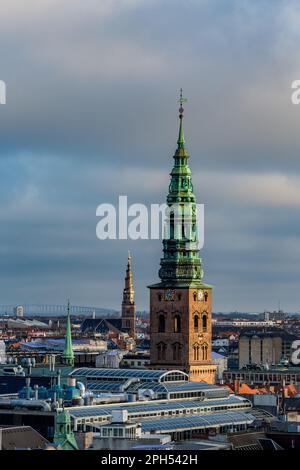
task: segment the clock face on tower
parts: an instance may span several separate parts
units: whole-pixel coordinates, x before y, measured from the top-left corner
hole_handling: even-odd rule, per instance
[[[199,289],[198,294],[197,296],[199,301],[202,301],[204,297],[204,293],[201,289],[200,291]]]
[[[170,301],[174,301],[175,297],[175,291],[173,290],[167,290],[165,293],[165,300]]]

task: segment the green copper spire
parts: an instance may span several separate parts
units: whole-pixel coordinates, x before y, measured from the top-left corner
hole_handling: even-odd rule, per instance
[[[185,147],[185,141],[183,123],[183,111],[184,113],[183,103],[187,102],[187,98],[183,98],[182,92],[183,93],[182,87],[180,91],[180,95],[179,104],[180,102],[179,115],[180,123],[178,141],[177,139],[178,149],[184,149]]]
[[[62,357],[64,361],[67,365],[74,366],[74,353],[72,347],[71,323],[70,316],[70,303],[68,300],[67,313],[67,322],[66,329],[65,342],[64,351]]]
[[[185,140],[183,122],[184,112],[183,103],[187,102],[187,99],[183,97],[182,92],[182,88],[180,91],[180,99],[178,100],[180,104],[179,113],[180,124],[179,127],[179,133],[177,143],[177,150],[176,150],[174,158],[177,157],[187,157],[189,156],[186,148],[185,147]]]
[[[178,145],[178,149],[181,148],[185,148],[185,141],[183,125],[183,117],[180,118],[179,136],[177,141]]]
[[[70,415],[65,409],[57,413],[56,420],[55,432],[53,441],[54,445],[58,447],[61,450],[78,450],[77,444],[72,428],[71,423],[71,419]]]
[[[159,272],[161,283],[149,287],[194,287],[208,286],[203,283],[203,273],[202,262],[199,253],[196,198],[194,194],[192,180],[192,173],[188,163],[189,155],[185,145],[185,140],[183,126],[183,105],[187,100],[183,97],[181,88],[179,103],[180,103],[179,114],[179,134],[177,142],[177,148],[174,155],[174,165],[170,174],[171,178],[167,200],[168,209],[169,208],[165,226],[165,235],[163,241],[163,255]]]

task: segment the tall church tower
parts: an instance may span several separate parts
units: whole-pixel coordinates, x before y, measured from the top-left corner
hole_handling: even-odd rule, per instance
[[[135,338],[135,329],[136,319],[135,310],[134,293],[132,272],[131,259],[130,251],[128,254],[128,259],[125,280],[125,287],[123,291],[122,312],[122,330],[127,330],[129,334],[132,338]]]
[[[203,271],[201,259],[199,255],[197,225],[197,213],[196,200],[194,195],[190,168],[188,163],[189,155],[185,145],[185,141],[183,125],[183,104],[186,100],[182,96],[181,91],[179,115],[180,122],[178,139],[167,199],[167,204],[169,209],[166,222],[167,232],[163,241],[163,256],[161,260],[159,274],[161,282],[150,286],[150,334],[151,338],[150,361],[150,368],[173,369],[179,369],[188,373],[192,381],[203,380],[214,384],[216,367],[211,361],[212,319],[212,286],[203,282]]]

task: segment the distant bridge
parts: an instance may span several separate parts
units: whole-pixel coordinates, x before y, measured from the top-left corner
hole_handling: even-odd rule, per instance
[[[24,311],[24,315],[28,316],[33,315],[51,315],[56,316],[66,315],[67,309],[67,305],[49,305],[27,304],[17,304],[23,307]],[[119,312],[108,309],[96,307],[81,306],[77,306],[71,305],[70,310],[71,314],[76,315],[88,315],[92,316],[95,311],[95,316],[109,316],[114,315]],[[15,309],[17,305],[0,305],[0,315],[15,315]]]

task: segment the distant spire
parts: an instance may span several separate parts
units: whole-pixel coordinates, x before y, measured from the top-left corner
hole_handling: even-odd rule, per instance
[[[74,354],[72,346],[71,322],[70,315],[70,302],[68,299],[67,310],[67,318],[66,331],[65,340],[64,351],[62,357],[67,365],[74,366]]]
[[[135,320],[136,322],[135,313],[134,290],[133,283],[133,279],[131,261],[131,255],[129,250],[128,252],[127,267],[126,271],[125,280],[125,286],[123,290],[122,313],[122,329],[127,332],[128,332],[131,337],[135,338]]]
[[[129,301],[130,303],[134,302],[134,298],[133,279],[132,272],[131,259],[131,255],[129,250],[128,252],[128,256],[126,273],[125,280],[125,287],[123,293],[123,302],[127,302]]]

